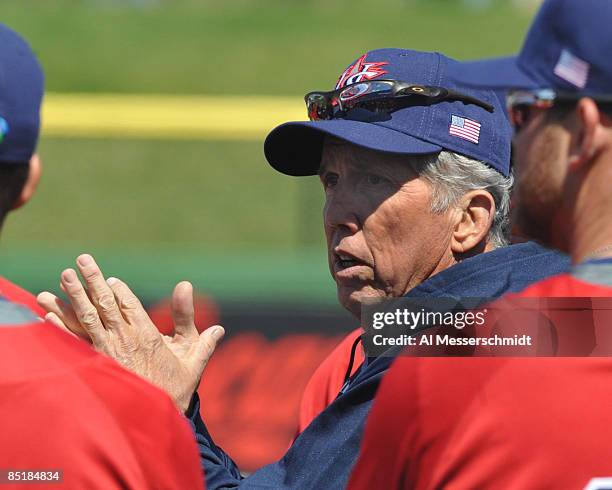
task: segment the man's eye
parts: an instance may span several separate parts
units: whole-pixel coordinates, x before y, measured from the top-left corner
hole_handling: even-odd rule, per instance
[[[324,187],[327,188],[333,187],[337,184],[338,180],[338,175],[334,173],[328,173],[324,175],[323,179]]]
[[[366,180],[368,184],[373,185],[377,185],[381,183],[382,183],[383,179],[380,176],[372,174],[367,174],[366,176]]]

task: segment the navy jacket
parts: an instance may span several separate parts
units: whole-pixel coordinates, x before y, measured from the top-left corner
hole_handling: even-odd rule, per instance
[[[380,381],[382,377],[393,361],[393,357],[379,357],[367,360],[348,382],[341,393],[299,436],[281,460],[264,467],[246,478],[242,477],[234,462],[214,443],[199,415],[199,400],[195,396],[187,415],[195,431],[208,490],[231,488],[252,489],[340,489],[345,487],[353,465],[357,457],[365,421]],[[425,281],[408,293],[408,297],[449,297],[496,298],[508,292],[520,291],[530,284],[548,276],[565,271],[569,268],[569,260],[564,256],[533,243],[525,243],[502,248],[467,259]]]

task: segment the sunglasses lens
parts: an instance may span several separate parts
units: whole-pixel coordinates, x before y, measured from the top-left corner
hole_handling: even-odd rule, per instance
[[[506,101],[511,122],[517,132],[521,130],[524,126],[528,124],[534,113],[534,108],[541,109],[548,109],[553,106],[556,96],[554,91],[546,89],[531,91],[511,91],[508,95]]]
[[[341,102],[345,102],[356,99],[366,94],[371,92],[370,84],[366,83],[360,83],[349,86],[342,90],[338,96]]]
[[[510,91],[506,97],[506,101],[508,105],[512,105],[523,104],[532,105],[536,103],[539,99],[538,95],[538,91],[512,90],[514,91]]]
[[[306,101],[307,107],[308,116],[311,121],[331,119],[331,109],[331,105],[327,98],[324,95],[315,93],[308,96]]]
[[[386,82],[375,82],[369,81],[348,86],[339,92],[334,99],[337,103],[339,108],[343,111],[349,111],[357,107],[361,107],[371,101],[373,96],[376,100],[378,96],[385,96],[392,92],[393,84]]]

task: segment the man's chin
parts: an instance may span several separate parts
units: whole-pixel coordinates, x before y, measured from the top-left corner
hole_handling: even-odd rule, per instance
[[[341,305],[360,321],[361,317],[361,308],[362,304],[373,301],[377,299],[381,299],[385,296],[379,291],[366,286],[358,289],[354,288],[348,288],[344,286],[338,286],[338,299]]]

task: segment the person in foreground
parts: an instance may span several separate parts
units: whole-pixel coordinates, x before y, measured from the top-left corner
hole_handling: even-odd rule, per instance
[[[275,128],[265,140],[265,153],[270,165],[289,176],[319,175],[325,194],[323,220],[330,271],[336,283],[339,302],[359,319],[363,302],[371,298],[441,296],[494,298],[566,269],[564,258],[533,243],[506,247],[507,216],[512,178],[509,171],[510,128],[498,98],[491,90],[470,90],[453,83],[449,75],[458,63],[439,54],[384,48],[364,54],[342,73],[334,91],[310,93],[306,98],[310,122],[291,122]],[[364,421],[379,383],[392,361],[389,356],[366,360],[347,382],[335,400],[301,433],[281,460],[243,478],[235,464],[214,442],[199,414],[199,401],[196,395],[186,404],[199,381],[199,373],[169,363],[162,342],[149,335],[154,331],[128,287],[116,278],[106,281],[90,255],[76,259],[91,300],[73,269],[64,270],[60,279],[71,303],[70,307],[47,292],[38,297],[41,304],[63,322],[63,328],[91,339],[96,346],[179,397],[195,429],[208,489],[229,488],[344,488],[359,449]],[[120,337],[133,342],[129,351],[122,348]]]
[[[191,431],[167,395],[111,360],[39,318],[46,313],[38,307],[34,296],[0,277],[0,417],[2,424],[0,435],[0,482],[3,488],[23,488],[48,482],[53,488],[90,489],[203,489],[203,479]],[[43,90],[43,72],[30,46],[16,33],[0,23],[0,174],[0,224],[9,211],[26,203],[33,195],[41,173],[41,163],[35,151],[39,133],[39,113]]]
[[[447,359],[400,357],[382,384],[366,427],[362,448],[348,487],[352,489],[388,488],[425,489],[441,488],[610,489],[612,482],[612,450],[606,428],[612,425],[612,393],[608,388],[612,375],[612,359],[604,357],[531,359],[491,358],[451,358]],[[523,297],[612,297],[612,135],[612,65],[608,56],[612,47],[612,3],[600,0],[549,0],[544,3],[529,32],[519,57],[468,63],[461,79],[509,90],[509,111],[516,129],[514,145],[518,186],[516,218],[521,229],[547,244],[569,252],[574,265],[571,271],[532,285],[517,295]],[[591,325],[588,320],[572,326],[587,331]]]

